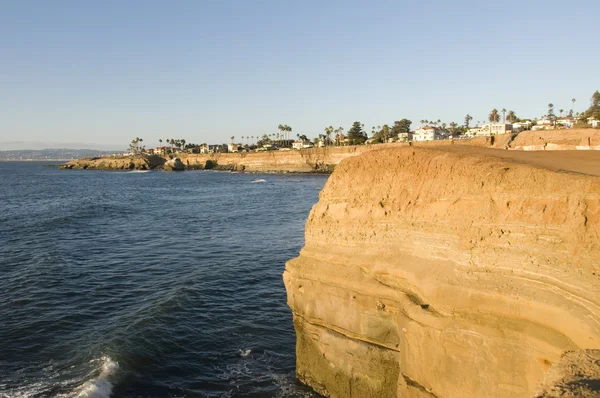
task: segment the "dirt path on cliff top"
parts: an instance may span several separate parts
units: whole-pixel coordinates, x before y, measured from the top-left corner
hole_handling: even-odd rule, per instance
[[[437,147],[431,146],[426,149],[437,150],[447,152],[492,156],[509,162],[525,164],[547,169],[566,172],[571,172],[596,176],[600,176],[600,151],[520,151],[484,148],[465,145],[445,145]]]

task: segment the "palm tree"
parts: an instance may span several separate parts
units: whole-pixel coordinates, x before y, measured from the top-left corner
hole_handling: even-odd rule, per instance
[[[560,118],[561,116],[562,118],[562,113],[565,111],[563,109],[559,109]]]
[[[505,115],[507,111],[504,107],[502,110],[503,118],[503,123],[506,123],[506,119]]]
[[[326,145],[332,145],[330,137],[333,132],[334,132],[334,128],[331,126],[329,126],[324,129],[324,130],[326,138]]]
[[[515,112],[512,110],[511,110],[508,112],[507,119],[511,124],[515,122],[517,119]]]
[[[573,112],[573,108],[574,104],[576,101],[576,99],[574,98],[571,99],[572,104],[571,115]]]
[[[284,127],[286,127],[287,137],[287,145],[289,145],[289,139],[292,131],[292,127],[287,125]]]
[[[181,146],[184,150],[185,148],[186,140],[184,139],[182,139],[181,142]]]
[[[235,136],[231,136],[230,138],[231,140],[232,145],[234,142]]]
[[[489,115],[488,120],[493,123],[499,121],[499,115],[498,110],[494,108]]]
[[[283,133],[286,129],[286,126],[285,126],[281,124],[279,124],[278,127],[278,129],[280,133],[277,134],[277,140],[279,141],[280,134],[283,135]]]
[[[451,122],[450,125],[451,132],[454,134],[456,130],[457,126],[458,127],[457,123],[453,122]]]
[[[465,117],[465,126],[468,130],[469,127],[469,124],[472,119],[473,121],[473,117],[469,114],[468,113]]]
[[[551,103],[549,103],[548,106],[548,116],[550,117],[554,115],[553,113],[554,109],[554,105]]]

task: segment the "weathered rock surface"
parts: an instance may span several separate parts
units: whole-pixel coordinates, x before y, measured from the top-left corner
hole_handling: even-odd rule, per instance
[[[64,169],[81,169],[104,170],[150,170],[163,165],[167,160],[159,156],[139,156],[102,157],[94,158],[84,158],[75,160],[68,162],[60,167]]]
[[[565,353],[559,362],[554,365],[546,374],[544,382],[540,387],[540,391],[536,394],[536,398],[594,398],[600,396],[600,350],[582,350],[578,351]]]
[[[208,161],[212,165],[211,169],[253,172],[290,172],[301,173],[330,172],[334,166],[343,160],[373,150],[382,149],[386,145],[365,145],[359,146],[317,148],[302,150],[261,152],[257,153],[237,153],[191,154],[182,156],[182,160],[188,168],[205,168]],[[399,144],[386,144],[390,145],[401,145]]]
[[[535,395],[549,370],[566,353],[600,348],[600,152],[530,152],[487,149],[458,145],[448,145],[435,148],[401,147],[365,153],[340,163],[330,178],[306,223],[305,245],[298,258],[288,261],[284,278],[297,336],[297,377],[323,395],[337,397],[530,397]]]
[[[526,131],[519,133],[511,144],[511,149],[531,151],[550,150],[600,150],[600,129],[560,129],[562,130],[534,131]]]
[[[166,161],[164,165],[163,164],[163,169],[166,171],[181,171],[185,170],[185,166],[182,162],[181,159],[176,157],[176,158],[171,159]]]

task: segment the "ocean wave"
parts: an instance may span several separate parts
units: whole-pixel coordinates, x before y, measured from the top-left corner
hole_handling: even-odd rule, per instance
[[[76,396],[78,398],[109,398],[112,392],[113,386],[110,379],[114,377],[120,366],[110,358],[105,356],[100,359],[102,365],[102,369],[98,377],[91,381],[86,382]]]

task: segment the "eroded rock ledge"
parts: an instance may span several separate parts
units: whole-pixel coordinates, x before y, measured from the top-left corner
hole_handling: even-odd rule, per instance
[[[411,147],[385,149],[342,161],[330,178],[306,223],[306,243],[298,258],[288,261],[284,278],[297,336],[297,376],[323,395],[335,397],[534,397],[549,370],[567,352],[595,353],[600,344],[600,154],[570,162],[568,153],[542,153],[533,158],[527,153],[476,148],[456,145],[428,149]]]

